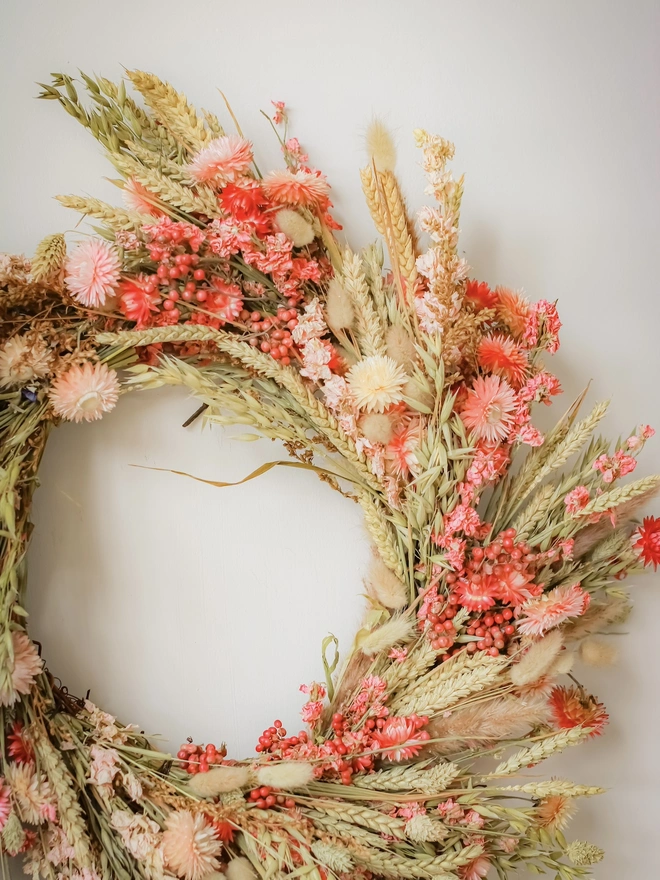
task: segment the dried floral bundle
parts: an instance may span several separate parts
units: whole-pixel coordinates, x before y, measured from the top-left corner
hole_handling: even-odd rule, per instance
[[[0,256],[0,534],[1,572],[0,699],[1,723],[0,828],[3,854],[23,854],[26,873],[34,878],[181,880],[273,878],[505,878],[522,869],[573,880],[603,857],[597,846],[563,837],[578,800],[601,790],[562,779],[543,780],[525,769],[604,730],[606,708],[578,683],[579,663],[610,664],[615,652],[600,635],[628,613],[625,575],[660,562],[660,519],[635,517],[660,484],[659,476],[622,483],[653,430],[643,424],[613,447],[596,434],[605,403],[580,416],[578,399],[545,437],[532,423],[533,404],[548,404],[562,389],[541,358],[558,350],[560,321],[554,304],[472,279],[456,247],[463,182],[448,171],[453,145],[420,129],[414,133],[436,205],[410,218],[394,174],[395,150],[387,130],[375,123],[368,133],[369,161],[360,174],[367,203],[388,257],[378,243],[357,254],[339,242],[327,181],[288,134],[285,105],[277,103],[271,121],[282,147],[283,167],[263,176],[242,132],[226,133],[214,114],[196,111],[183,96],[151,74],[133,70],[127,76],[142,100],[131,98],[123,85],[83,75],[85,102],[70,77],[56,74],[41,96],[58,102],[100,141],[119,175],[124,207],[69,195],[59,200],[98,222],[97,235],[70,246],[59,233],[42,241],[33,260]],[[121,393],[167,385],[187,387],[208,423],[247,425],[258,435],[283,441],[293,460],[362,506],[374,553],[366,580],[369,608],[341,667],[325,659],[326,681],[305,686],[304,730],[293,736],[277,721],[258,738],[255,758],[231,760],[224,745],[185,743],[176,755],[160,754],[138,731],[60,687],[26,633],[23,600],[30,503],[47,434],[60,420],[93,421],[112,409]],[[420,251],[418,230],[429,243]]]

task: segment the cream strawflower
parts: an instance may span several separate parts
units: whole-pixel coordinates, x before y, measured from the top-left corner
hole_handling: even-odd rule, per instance
[[[98,420],[105,413],[113,409],[116,404],[119,393],[119,383],[116,372],[101,363],[92,364],[88,362],[81,366],[73,366],[55,380],[50,391],[50,399],[55,413],[65,419],[76,422]]]
[[[29,824],[38,825],[45,821],[54,821],[56,816],[52,792],[48,781],[36,773],[32,762],[19,764],[11,761],[6,768],[6,777],[10,787],[14,803],[18,810],[21,819]]]
[[[371,412],[383,412],[390,406],[402,400],[402,390],[407,381],[407,375],[401,366],[388,356],[380,355],[373,355],[360,361],[353,366],[347,375],[347,380],[352,393],[359,408]]]
[[[65,283],[71,295],[84,306],[95,308],[103,306],[108,298],[112,297],[120,278],[121,263],[117,250],[105,240],[92,238],[80,243],[68,258],[65,265]]]
[[[13,668],[11,674],[11,686],[0,687],[0,706],[11,706],[18,700],[19,696],[28,694],[34,683],[36,676],[42,671],[42,663],[35,645],[23,631],[14,631],[11,636],[13,651]]]
[[[248,141],[236,134],[214,138],[201,150],[196,154],[189,166],[190,172],[195,179],[201,182],[210,181],[225,184],[233,181],[248,170],[253,160],[252,145]]]
[[[173,811],[166,820],[162,841],[162,848],[166,865],[180,877],[186,880],[200,880],[206,875],[219,869],[219,863],[216,857],[221,853],[222,847],[220,841],[216,839],[214,829],[207,824],[203,816],[186,810]]]
[[[40,338],[31,343],[25,335],[18,335],[7,340],[0,350],[0,387],[23,386],[48,374],[51,368],[53,356],[51,351]]]

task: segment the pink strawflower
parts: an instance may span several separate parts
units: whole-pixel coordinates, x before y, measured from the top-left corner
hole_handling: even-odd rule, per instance
[[[104,364],[86,362],[83,366],[75,365],[55,379],[50,391],[50,400],[56,414],[64,419],[75,422],[96,420],[101,418],[103,414],[112,410],[117,403],[119,392],[119,383],[116,372],[110,369]]]
[[[218,137],[212,140],[196,154],[189,166],[190,173],[197,181],[204,182],[212,181],[220,185],[232,182],[247,172],[253,160],[252,144],[237,134],[232,134]]]
[[[207,875],[219,870],[220,866],[217,858],[222,850],[222,844],[216,837],[213,827],[207,823],[203,815],[185,810],[171,812],[166,821],[162,841],[162,849],[166,865],[178,876],[186,880],[200,880]]]
[[[412,718],[402,717],[394,717],[387,720],[382,728],[374,732],[374,737],[376,748],[384,750],[381,755],[391,761],[398,761],[409,760],[417,756],[430,736],[426,731],[419,731],[418,726]]]
[[[567,494],[564,498],[567,513],[572,516],[576,515],[581,510],[587,505],[590,499],[590,494],[588,489],[585,485],[580,485]]]
[[[397,476],[406,477],[410,474],[418,472],[419,464],[415,454],[421,440],[422,432],[422,424],[421,419],[413,418],[398,431],[392,438],[385,451],[385,455],[392,473]]]
[[[264,190],[269,198],[276,203],[309,207],[323,210],[328,206],[329,186],[324,176],[318,172],[302,170],[295,171],[285,170],[272,172],[266,177],[263,184]]]
[[[117,249],[102,239],[90,238],[80,243],[66,261],[65,268],[65,279],[66,285],[72,296],[83,305],[92,308],[102,307],[108,298],[112,297],[120,278],[121,263]]]
[[[0,691],[0,706],[11,706],[18,700],[20,695],[27,695],[33,686],[36,677],[42,670],[43,664],[35,645],[23,631],[14,630],[11,635],[13,655],[13,667],[11,671],[11,684],[7,683]]]
[[[495,375],[476,378],[460,415],[464,423],[473,433],[476,438],[491,443],[504,440],[514,424],[513,414],[516,409],[516,396],[510,385]]]
[[[488,875],[491,865],[490,858],[486,854],[481,854],[469,862],[458,869],[458,874],[461,880],[481,880]]]
[[[590,595],[581,588],[580,583],[567,586],[560,586],[543,595],[528,602],[522,609],[523,616],[518,623],[518,630],[525,635],[542,635],[548,630],[560,624],[570,618],[582,615],[588,607],[590,602]]]
[[[0,831],[3,829],[10,814],[12,809],[10,795],[10,789],[5,783],[4,778],[0,777]]]

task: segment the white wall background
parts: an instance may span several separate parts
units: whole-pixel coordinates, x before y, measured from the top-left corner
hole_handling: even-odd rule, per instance
[[[54,103],[36,102],[36,83],[53,71],[82,69],[116,79],[125,67],[142,67],[170,80],[197,103],[224,114],[217,86],[227,93],[246,133],[256,141],[262,167],[278,161],[276,147],[258,110],[281,98],[289,104],[294,132],[333,183],[337,213],[355,247],[373,236],[358,181],[364,126],[373,114],[383,115],[399,136],[400,176],[413,207],[422,204],[424,183],[410,131],[420,125],[456,141],[456,169],[466,173],[462,244],[476,276],[526,290],[534,298],[559,298],[564,344],[553,365],[566,387],[566,404],[592,378],[592,400],[612,394],[615,406],[606,427],[616,436],[643,420],[660,425],[660,364],[657,242],[660,238],[658,82],[660,5],[652,0],[546,0],[532,3],[426,0],[361,2],[176,0],[100,2],[5,0],[0,10],[0,249],[30,253],[43,234],[73,228],[78,219],[51,199],[57,193],[88,193],[116,200],[99,146]],[[360,580],[368,553],[358,510],[305,472],[277,471],[244,486],[220,491],[179,477],[130,467],[133,463],[175,468],[214,479],[237,479],[282,452],[268,443],[242,444],[221,430],[180,429],[192,406],[178,393],[128,397],[102,424],[60,428],[49,442],[35,512],[37,528],[31,552],[30,623],[51,668],[79,695],[89,688],[99,704],[176,745],[190,734],[198,741],[227,741],[233,754],[249,754],[262,728],[278,717],[297,728],[298,684],[320,676],[319,641],[330,630],[346,645],[358,619]],[[583,679],[607,704],[613,718],[606,737],[555,761],[551,772],[613,789],[605,797],[585,802],[571,832],[606,847],[608,860],[596,870],[600,880],[651,876],[656,857],[660,786],[657,627],[660,604],[657,579],[645,578],[614,671],[584,671]],[[660,469],[660,441],[644,453],[642,473]]]

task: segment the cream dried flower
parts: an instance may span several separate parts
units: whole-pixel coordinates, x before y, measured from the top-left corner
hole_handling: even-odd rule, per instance
[[[74,366],[56,378],[50,391],[50,399],[55,413],[65,419],[76,422],[98,420],[105,413],[113,409],[116,404],[119,393],[119,384],[116,372],[101,363],[92,364],[88,362],[81,366]]]
[[[51,368],[53,360],[53,353],[40,338],[32,342],[24,335],[17,335],[6,341],[0,350],[0,387],[20,387],[43,377],[47,375]]]
[[[577,866],[589,866],[600,862],[604,857],[604,851],[597,846],[588,842],[576,840],[567,845],[566,854],[571,861]]]
[[[219,863],[217,859],[222,849],[221,843],[216,839],[213,828],[207,823],[202,815],[185,810],[171,812],[166,821],[162,841],[162,848],[166,865],[175,873],[186,880],[200,880],[206,875],[219,869]]]
[[[48,781],[37,774],[32,763],[20,763],[10,762],[6,767],[6,777],[11,789],[12,799],[21,819],[29,824],[38,825],[45,821],[55,821],[55,810],[52,793]]]
[[[42,670],[42,663],[35,645],[23,631],[14,631],[11,636],[13,652],[13,666],[11,674],[11,686],[0,689],[0,706],[11,706],[18,700],[20,695],[28,694],[34,683],[36,677]]]
[[[347,375],[347,381],[359,408],[371,412],[383,412],[390,406],[402,400],[402,390],[406,383],[407,377],[403,368],[387,355],[373,355],[363,359],[354,365]]]

